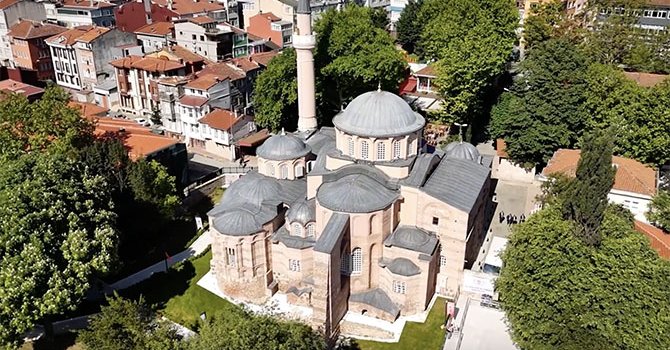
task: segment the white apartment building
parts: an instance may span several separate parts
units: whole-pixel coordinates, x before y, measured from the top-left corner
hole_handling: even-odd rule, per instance
[[[11,65],[12,59],[12,50],[10,46],[11,41],[8,35],[9,28],[16,24],[22,19],[38,21],[44,21],[46,18],[45,9],[43,3],[27,0],[2,0],[0,3],[0,64],[7,66]]]
[[[174,24],[170,22],[156,22],[154,23],[148,24],[139,28],[134,32],[137,37],[137,41],[141,43],[144,53],[149,53],[157,51],[169,46],[170,42],[174,39]]]
[[[246,33],[235,27],[225,23],[219,23],[215,20],[206,16],[198,16],[187,21],[179,22],[174,24],[175,37],[177,44],[215,62],[224,60],[228,58],[243,56],[247,54],[247,46]]]
[[[44,2],[43,5],[46,11],[46,18],[52,22],[70,28],[85,25],[93,25],[110,28],[115,26],[115,20],[113,10],[116,5],[107,1],[85,0],[61,0],[57,2]]]

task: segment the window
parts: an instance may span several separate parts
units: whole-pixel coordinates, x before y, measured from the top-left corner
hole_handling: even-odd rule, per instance
[[[439,218],[437,217],[433,217],[432,220],[432,225],[436,225],[435,226],[439,225]]]
[[[289,260],[289,270],[291,271],[300,272],[301,270],[300,260],[290,259]]]
[[[394,141],[393,142],[393,159],[399,159],[400,157],[400,141],[396,141],[398,140]]]
[[[287,179],[288,177],[288,167],[285,165],[281,165],[280,168],[281,179]]]
[[[268,176],[274,176],[275,174],[274,166],[271,164],[267,164],[266,167],[266,171]]]
[[[302,226],[298,223],[294,223],[292,227],[292,234],[296,236],[300,236],[302,232],[301,227]]]
[[[200,41],[205,41],[204,35],[200,35]]]
[[[347,253],[345,253],[343,252],[341,256],[341,264],[340,269],[343,275],[344,274],[349,274],[350,272],[350,260],[351,256]]]
[[[192,34],[192,40],[196,40],[197,38],[198,37],[194,34]]]
[[[348,155],[350,156],[354,156],[354,142],[353,138],[350,137],[348,140]]]
[[[401,281],[393,281],[393,292],[395,293],[402,294],[406,294],[406,283]]]
[[[368,156],[369,149],[368,142],[366,141],[362,141],[361,148],[361,158],[364,159],[368,159],[369,155]]]
[[[377,160],[385,160],[385,144],[383,143],[378,143],[377,146]]]
[[[315,235],[315,225],[311,223],[307,225],[307,236],[310,237],[314,237]]]
[[[304,166],[300,164],[298,165],[296,165],[294,170],[295,174],[295,177],[300,177],[304,176]]]
[[[442,255],[440,255],[439,266],[441,267],[445,267],[447,263],[447,261],[446,256]]]
[[[360,248],[356,248],[352,251],[351,258],[351,273],[354,274],[360,274],[362,270],[363,261],[361,260],[363,259],[362,254],[362,249]]]
[[[236,265],[236,253],[234,248],[226,248],[227,258],[227,265],[235,267]]]

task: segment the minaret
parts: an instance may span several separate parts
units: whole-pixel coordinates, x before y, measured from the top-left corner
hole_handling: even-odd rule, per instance
[[[293,46],[296,52],[297,60],[298,109],[298,131],[303,132],[311,131],[317,129],[315,98],[315,79],[313,51],[316,45],[315,36],[312,34],[310,0],[299,0],[297,10],[297,29],[293,36]]]

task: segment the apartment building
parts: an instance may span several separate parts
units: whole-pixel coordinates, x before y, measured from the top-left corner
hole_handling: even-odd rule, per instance
[[[151,2],[150,0],[136,0],[123,3],[114,9],[114,15],[117,27],[120,31],[133,32],[146,25],[158,22],[171,22],[174,18],[178,18],[179,14],[167,8]]]
[[[268,13],[260,13],[254,16],[249,19],[249,26],[246,28],[249,33],[259,37],[267,39],[281,48],[290,47],[292,44],[293,22],[291,21],[284,20],[269,11]]]
[[[68,29],[57,25],[27,20],[22,20],[11,27],[8,33],[13,59],[14,66],[36,71],[38,80],[51,80],[55,79],[51,56],[51,52],[45,40],[50,37],[62,33]]]
[[[27,0],[2,0],[0,3],[0,63],[4,66],[10,66],[13,59],[11,46],[11,41],[8,34],[10,28],[22,19],[28,20],[32,20],[40,22],[46,19],[44,4],[38,2]]]
[[[230,58],[244,56],[248,54],[248,41],[246,33],[240,29],[234,26],[224,22],[222,23],[208,16],[198,16],[184,21],[175,23],[175,39],[177,44],[207,58],[212,61],[221,61]]]
[[[273,13],[283,20],[295,23],[295,19],[297,8],[297,1],[291,0],[237,0],[242,7],[242,24],[245,29],[249,27],[251,17],[261,13]],[[341,9],[345,4],[346,0],[310,0],[311,21],[316,21],[322,13],[330,9]]]
[[[45,41],[50,48],[55,75],[57,84],[71,91],[76,99],[82,102],[89,102],[94,98],[91,94],[95,85],[114,75],[114,70],[108,63],[115,58],[112,48],[124,45],[135,44],[136,40],[132,34],[119,31],[115,29],[93,26],[78,26],[50,38]]]
[[[150,115],[154,109],[159,108],[159,98],[158,81],[163,78],[174,77],[183,77],[193,74],[202,69],[204,58],[176,45],[172,45],[156,52],[141,56],[133,55],[109,62],[115,70],[118,90],[120,97],[120,109],[125,112],[140,115]]]
[[[93,25],[103,27],[114,27],[116,23],[114,16],[114,10],[115,4],[106,1],[86,0],[56,0],[58,1],[44,2],[44,7],[46,11],[46,16],[49,21],[70,28],[85,25]]]
[[[171,42],[174,41],[174,24],[170,22],[155,22],[143,26],[134,31],[138,41],[141,45],[145,53],[148,53],[161,50],[165,47],[168,47]]]

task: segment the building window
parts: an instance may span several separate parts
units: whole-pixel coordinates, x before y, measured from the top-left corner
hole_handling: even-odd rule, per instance
[[[393,142],[393,159],[399,159],[400,157],[400,141],[396,141],[398,140],[394,141]]]
[[[266,167],[266,171],[269,176],[274,176],[275,174],[275,169],[273,165],[271,164],[267,164]]]
[[[296,272],[300,272],[301,270],[300,260],[290,259],[289,260],[289,270],[292,271]]]
[[[228,248],[226,249],[227,257],[227,265],[235,267],[236,265],[236,253],[234,248]]]
[[[377,160],[385,160],[385,144],[383,143],[378,143],[377,146]]]
[[[351,256],[347,253],[343,252],[341,258],[341,264],[340,269],[343,275],[344,274],[349,274],[350,272],[350,262]]]
[[[301,234],[301,225],[298,223],[294,223],[292,226],[292,234],[296,236],[300,236]]]
[[[439,266],[441,267],[445,267],[447,263],[447,261],[446,256],[442,255],[440,255]]]
[[[194,34],[192,34],[192,40],[197,40],[197,36]]]
[[[366,141],[362,141],[361,148],[361,158],[364,159],[368,159],[369,155],[369,149],[368,142]]]
[[[406,294],[406,283],[402,281],[393,281],[393,292],[395,293],[402,294]]]
[[[281,165],[280,168],[281,179],[287,179],[288,177],[288,167],[285,165]]]
[[[433,217],[432,220],[432,225],[436,225],[435,226],[439,225],[439,218],[437,217]]]
[[[310,237],[314,237],[315,235],[315,225],[312,223],[311,223],[307,225],[307,236]]]
[[[352,251],[351,258],[351,273],[354,274],[360,274],[362,270],[363,263],[362,250],[361,248],[356,248]]]
[[[304,176],[304,166],[300,164],[298,165],[296,165],[294,169],[295,173],[295,177],[300,177]]]
[[[348,155],[353,157],[354,155],[354,141],[352,137],[348,138]]]

